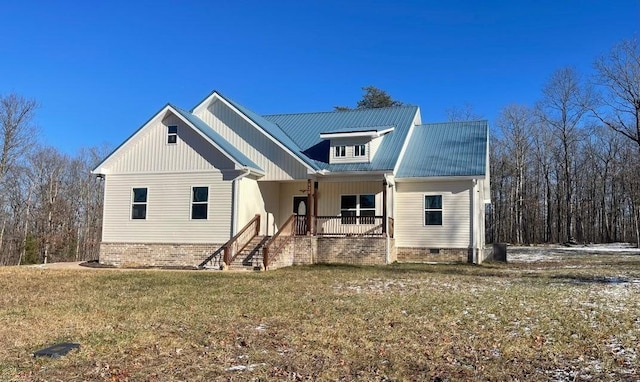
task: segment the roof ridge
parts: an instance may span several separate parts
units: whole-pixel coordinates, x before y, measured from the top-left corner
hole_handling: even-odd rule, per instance
[[[327,111],[305,112],[289,113],[285,113],[267,114],[261,116],[263,117],[269,117],[291,115],[319,114],[340,113],[361,112],[375,110],[402,109],[400,108],[419,108],[415,105],[402,105],[400,106],[395,106],[376,108],[358,108],[346,110],[333,110]]]

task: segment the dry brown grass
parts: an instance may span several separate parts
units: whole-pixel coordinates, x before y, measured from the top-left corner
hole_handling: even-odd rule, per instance
[[[563,262],[477,266],[465,265],[402,265],[383,267],[314,266],[289,268],[265,273],[82,270],[78,271],[8,267],[0,270],[0,380],[49,381],[105,380],[110,381],[243,380],[634,380],[640,378],[638,351],[640,347],[640,256],[591,257],[587,255]],[[60,359],[32,358],[31,352],[60,341],[80,342],[82,348]]]

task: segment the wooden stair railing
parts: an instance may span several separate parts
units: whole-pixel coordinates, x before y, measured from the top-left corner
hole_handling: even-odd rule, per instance
[[[228,268],[239,253],[250,243],[253,238],[259,234],[260,228],[260,215],[256,214],[236,235],[223,245],[223,260],[226,267]]]
[[[296,234],[295,230],[296,214],[290,216],[287,220],[274,236],[273,235],[263,248],[263,265],[266,271],[271,260],[276,258],[276,257],[284,247]]]

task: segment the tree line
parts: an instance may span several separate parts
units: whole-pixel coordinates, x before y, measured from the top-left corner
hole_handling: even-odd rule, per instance
[[[54,148],[37,142],[38,132],[34,122],[38,106],[37,101],[12,93],[0,97],[0,265],[8,265],[94,259],[98,257],[101,234],[102,207],[103,199],[101,182],[90,174],[93,165],[97,164],[107,153],[106,148],[83,148],[74,156],[67,155]]]
[[[562,68],[554,72],[542,89],[538,102],[532,105],[511,104],[503,108],[494,126],[491,143],[492,204],[487,224],[487,241],[526,244],[550,243],[631,242],[640,243],[640,50],[637,40],[626,40],[614,46],[609,53],[596,59],[594,64],[595,74],[589,77],[581,76],[573,67]]]

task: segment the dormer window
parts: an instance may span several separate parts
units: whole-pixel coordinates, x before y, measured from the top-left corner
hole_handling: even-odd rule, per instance
[[[342,145],[340,146],[335,146],[335,156],[336,158],[341,157],[346,157],[346,146]]]
[[[172,126],[168,126],[167,133],[168,131],[167,138],[167,143],[170,144],[176,144],[177,142],[177,131],[178,127],[174,125]]]
[[[354,145],[354,155],[355,157],[366,156],[366,145],[364,144]]]

